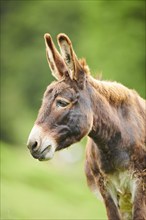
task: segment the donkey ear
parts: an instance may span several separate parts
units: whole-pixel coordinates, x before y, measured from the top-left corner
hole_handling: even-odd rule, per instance
[[[84,74],[85,76],[83,69],[80,64],[76,55],[73,49],[72,44],[70,40],[67,35],[63,34],[59,34],[57,37],[58,42],[61,52],[63,58],[70,71],[70,75],[71,79],[79,80],[80,82],[84,80]]]
[[[68,73],[67,67],[64,61],[59,53],[55,47],[55,46],[50,35],[49,34],[45,34],[44,36],[46,48],[46,52],[47,58],[50,68],[52,72],[52,75],[58,80],[62,79],[65,75],[67,71]]]

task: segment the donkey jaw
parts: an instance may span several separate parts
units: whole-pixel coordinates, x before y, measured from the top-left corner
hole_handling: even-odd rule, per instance
[[[43,161],[52,159],[54,155],[56,148],[57,145],[55,140],[50,135],[46,134],[40,126],[36,125],[35,124],[31,131],[28,140],[27,145],[29,149],[31,154],[34,158],[40,160],[38,161]]]

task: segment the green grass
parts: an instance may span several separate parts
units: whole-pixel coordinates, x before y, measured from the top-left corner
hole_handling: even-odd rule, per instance
[[[107,219],[103,203],[96,199],[89,190],[87,186],[83,166],[83,161],[73,164],[65,164],[58,160],[57,156],[52,161],[46,162],[40,162],[32,158],[27,150],[27,149],[18,148],[2,143],[1,146],[1,220],[18,220],[16,219],[36,220],[51,219],[49,220],[62,219],[83,219],[85,220],[90,219],[103,220]]]

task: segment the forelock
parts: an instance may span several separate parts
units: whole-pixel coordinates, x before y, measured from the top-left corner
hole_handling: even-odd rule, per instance
[[[86,62],[85,58],[81,58],[83,59],[79,59],[79,62],[82,67],[83,71],[88,75],[90,74],[90,70],[89,67]]]

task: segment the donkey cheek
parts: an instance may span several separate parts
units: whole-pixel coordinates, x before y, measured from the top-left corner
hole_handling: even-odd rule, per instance
[[[92,116],[89,115],[88,117],[88,115],[86,116],[82,119],[83,121],[82,126],[82,130],[84,134],[85,132],[85,135],[89,133],[92,128],[93,124],[93,120]]]

